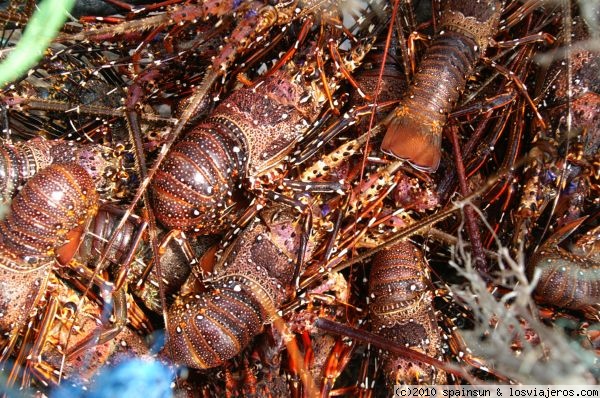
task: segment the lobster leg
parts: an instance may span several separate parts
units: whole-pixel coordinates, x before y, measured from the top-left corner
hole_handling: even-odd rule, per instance
[[[526,87],[519,77],[503,66],[498,64],[494,61],[488,58],[483,57],[482,61],[490,66],[495,69],[507,79],[513,82],[520,93],[527,101],[539,122],[542,129],[546,129],[547,125],[544,119],[539,112],[536,105],[529,95]]]
[[[107,327],[105,326],[91,333],[72,347],[67,347],[66,353],[67,359],[76,356],[86,350],[105,343],[117,336],[126,325],[128,316],[127,311],[127,299],[125,289],[113,290],[113,286],[102,279],[94,272],[82,266],[77,266],[78,276],[91,281],[92,285],[99,288],[104,299],[103,300],[105,308],[111,313],[114,320],[113,325]],[[78,284],[82,282],[77,279]]]
[[[365,342],[383,350],[387,350],[408,360],[418,361],[435,367],[459,377],[464,377],[472,383],[476,385],[478,380],[467,374],[462,368],[458,368],[446,363],[433,358],[414,350],[398,345],[391,340],[374,333],[368,332],[362,329],[355,328],[332,321],[325,318],[318,318],[316,322],[316,326],[330,333],[342,335]]]
[[[104,218],[95,219],[93,225],[95,228],[93,232],[93,238],[102,240],[104,236],[111,234],[117,235],[118,231],[106,231],[105,229],[109,223],[109,219],[105,214],[111,214],[115,216],[119,216],[126,217],[127,221],[137,226],[135,233],[130,241],[127,242],[128,250],[120,258],[114,259],[118,262],[120,269],[115,278],[115,291],[121,289],[127,278],[130,264],[132,262],[142,240],[148,224],[136,215],[132,214],[127,215],[126,211],[119,207],[109,204],[105,204],[100,209],[97,217],[102,217]],[[92,247],[92,251],[98,251],[101,256],[103,250],[108,251],[112,248],[108,247],[98,248]]]
[[[323,381],[321,389],[321,397],[324,398],[329,397],[332,391],[336,381],[348,364],[353,355],[356,348],[356,343],[349,344],[341,339],[338,339],[330,352],[323,371]]]
[[[97,345],[103,344],[117,337],[126,325],[127,323],[127,300],[125,291],[122,289],[112,293],[113,309],[113,316],[116,321],[112,326],[105,328],[97,333],[91,334],[76,345],[68,349],[67,354],[67,359],[76,356],[80,353]]]
[[[469,235],[474,255],[475,256],[476,268],[481,274],[487,277],[488,267],[482,244],[480,231],[475,218],[475,212],[471,206],[467,206],[464,210]],[[467,185],[464,166],[462,159],[460,147],[458,140],[457,128],[453,126],[450,128],[456,167],[460,185],[461,192],[463,196],[468,196],[470,192]]]
[[[513,89],[506,92],[496,95],[479,102],[455,109],[449,114],[448,118],[451,119],[458,118],[467,115],[480,114],[487,113],[508,105],[516,99],[517,95]]]
[[[333,124],[321,133],[316,139],[312,140],[308,146],[298,155],[292,161],[297,165],[301,164],[312,156],[325,144],[350,127],[357,124],[363,117],[371,115],[373,108],[371,105],[364,105],[352,109],[347,112]],[[377,105],[377,112],[383,111],[397,103],[396,101],[387,101]],[[371,131],[371,136],[374,136],[381,132],[382,128],[373,128]],[[358,140],[359,145],[365,142],[367,135],[365,134],[356,140]],[[308,176],[310,168],[303,172],[303,176]],[[342,159],[349,157],[347,151]],[[348,147],[349,143],[342,145]]]

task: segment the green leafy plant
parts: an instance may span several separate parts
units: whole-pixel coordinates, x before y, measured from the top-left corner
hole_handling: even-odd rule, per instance
[[[67,18],[68,13],[73,7],[75,0],[45,0],[39,6],[30,19],[24,31],[21,39],[16,46],[11,50],[6,58],[0,65],[0,88],[14,81],[22,76],[43,57],[44,52],[55,37]]]

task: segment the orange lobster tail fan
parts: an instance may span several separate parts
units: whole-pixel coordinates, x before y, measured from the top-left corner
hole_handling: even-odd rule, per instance
[[[425,123],[407,114],[401,116],[396,113],[391,119],[385,136],[381,145],[381,149],[385,153],[407,161],[417,169],[428,172],[435,172],[439,166],[441,155],[441,127]]]

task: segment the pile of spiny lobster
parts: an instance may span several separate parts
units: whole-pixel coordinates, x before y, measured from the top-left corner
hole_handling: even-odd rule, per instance
[[[568,360],[559,342],[567,342],[578,382],[596,382],[600,312],[600,112],[600,10],[597,3],[490,0],[407,1],[367,0],[215,0],[148,2],[79,2],[43,57],[26,75],[0,89],[0,193],[4,210],[0,226],[0,311],[2,384],[8,389],[47,393],[61,384],[92,381],[101,369],[135,357],[153,359],[178,369],[173,393],[194,396],[387,396],[395,384],[508,383],[540,382],[534,371],[520,373],[512,363],[534,359],[541,369]],[[7,2],[0,11],[3,54],[11,53],[37,7],[34,0]],[[477,349],[489,341],[499,356]]]

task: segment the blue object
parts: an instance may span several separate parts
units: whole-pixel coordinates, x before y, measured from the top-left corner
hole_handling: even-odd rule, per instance
[[[65,385],[52,391],[50,398],[111,398],[125,396],[151,398],[172,398],[171,384],[175,376],[174,371],[157,361],[139,359],[135,358],[123,362],[112,368],[107,368],[101,371],[87,390],[80,385]]]

